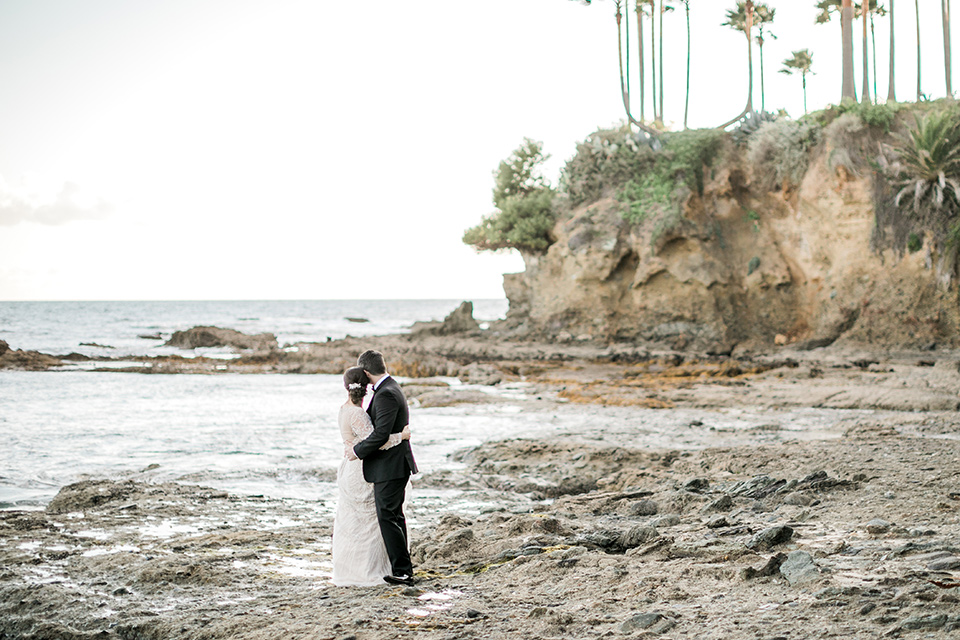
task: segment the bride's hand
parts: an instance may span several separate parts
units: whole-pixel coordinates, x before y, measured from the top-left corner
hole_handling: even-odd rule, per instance
[[[410,440],[411,438],[411,431],[409,425],[408,425],[403,428],[403,429],[401,433],[402,435],[402,440]]]

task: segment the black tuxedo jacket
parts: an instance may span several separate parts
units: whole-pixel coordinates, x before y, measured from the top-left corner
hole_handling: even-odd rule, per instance
[[[399,384],[391,377],[387,377],[377,388],[369,404],[367,411],[371,418],[374,428],[371,435],[354,446],[354,452],[363,462],[363,474],[366,481],[373,483],[404,478],[418,471],[412,454],[412,450],[408,440],[404,440],[397,446],[384,450],[379,450],[392,433],[400,433],[409,421],[409,416],[407,402]]]

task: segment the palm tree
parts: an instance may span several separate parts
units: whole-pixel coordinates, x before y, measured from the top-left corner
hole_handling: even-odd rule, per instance
[[[633,117],[630,106],[629,73],[629,57],[627,61],[627,71],[624,70],[624,60],[622,43],[624,42],[622,22],[623,16],[621,9],[623,5],[623,0],[614,0],[616,21],[617,22],[618,52],[620,71],[621,94],[625,111],[629,122],[648,134],[655,136],[660,135],[661,131],[650,127],[641,121],[638,121]],[[580,0],[585,4],[591,4],[591,0]],[[627,35],[627,47],[629,47],[629,32]],[[627,52],[629,55],[629,48]]]
[[[764,25],[772,23],[775,16],[775,9],[771,9],[767,4],[762,2],[756,4],[754,10],[754,21],[758,28],[758,35],[756,39],[759,46],[760,60],[761,103],[761,111],[765,111],[765,95],[763,45],[765,41],[764,34]],[[771,38],[776,39],[775,34],[767,33]]]
[[[643,17],[645,13],[646,4],[644,0],[636,0],[636,7],[638,34],[638,48],[639,68],[640,90],[640,120],[645,122],[645,73],[644,54],[643,31]]]
[[[889,14],[890,20],[890,33],[889,56],[889,81],[887,102],[892,103],[896,102],[895,91],[895,58],[894,54],[895,46],[895,41],[894,34],[895,30],[894,13],[894,0],[889,0],[890,4]]]
[[[657,93],[656,43],[656,30],[655,7],[655,0],[647,0],[650,7],[651,23],[651,51],[652,97],[654,116],[654,120],[657,124],[662,121],[658,108]]]
[[[952,88],[950,26],[949,22],[949,0],[941,0],[942,8],[942,16],[943,38],[945,66],[946,94],[948,98],[953,98]]]
[[[784,68],[779,71],[790,76],[797,71],[801,74],[804,100],[804,110],[807,115],[806,83],[806,74],[811,73],[812,61],[812,55],[808,48],[792,52],[794,57],[783,60]]]
[[[916,98],[917,102],[920,102],[922,98],[921,85],[921,50],[920,41],[921,43],[919,4],[919,0],[915,0],[916,26],[917,58],[917,83]]]
[[[840,17],[842,37],[842,85],[841,100],[847,99],[856,100],[856,95],[853,66],[853,42],[852,29],[853,9],[852,0],[820,0],[815,7],[820,11],[814,21],[818,24],[824,24],[830,21],[832,13],[839,13]]]
[[[726,11],[727,22],[721,23],[745,34],[748,47],[748,96],[745,109],[736,117],[724,124],[720,128],[728,126],[748,114],[754,113],[752,100],[753,78],[752,55],[752,31],[754,15],[754,3],[750,0],[740,0],[735,9]]]
[[[871,102],[869,85],[869,68],[868,45],[869,9],[866,0],[860,7],[860,13],[862,14],[863,36],[863,43],[862,66],[863,74],[861,103],[868,104]]]
[[[884,17],[887,13],[883,5],[879,4],[878,0],[867,0],[868,4],[871,47],[871,55],[873,78],[873,96],[874,100],[879,101],[879,96],[877,88],[877,80],[878,76],[876,66],[875,20],[874,19],[875,14]]]
[[[620,79],[621,91],[624,108],[629,116],[630,110],[628,75],[625,78],[622,45],[622,26],[621,28],[622,15],[621,8],[622,4],[622,0],[614,0],[616,12],[616,17],[618,37],[618,59],[620,74]]]
[[[686,59],[686,79],[685,98],[684,121],[683,125],[685,130],[689,127],[687,126],[689,107],[690,83],[691,38],[690,35],[690,0],[681,0],[685,6],[686,28],[687,56]]]
[[[664,117],[664,85],[665,75],[663,66],[664,64],[663,43],[664,39],[663,22],[663,15],[666,12],[675,10],[673,6],[664,4],[664,0],[660,0],[660,9],[659,20],[660,34],[659,47],[660,59],[659,66],[660,64],[659,111],[659,119],[658,123],[662,125]]]

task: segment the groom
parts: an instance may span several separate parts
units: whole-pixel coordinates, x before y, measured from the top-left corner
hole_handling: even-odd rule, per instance
[[[383,577],[385,581],[392,584],[414,585],[413,569],[409,553],[406,523],[402,508],[409,476],[418,471],[408,439],[401,441],[400,445],[384,450],[380,449],[392,433],[400,433],[408,423],[408,409],[405,397],[399,385],[386,371],[382,353],[368,349],[358,359],[357,365],[361,366],[372,382],[374,393],[367,410],[374,427],[372,434],[354,446],[353,451],[363,462],[363,474],[366,481],[374,484],[374,496],[379,526],[391,564],[391,575]]]

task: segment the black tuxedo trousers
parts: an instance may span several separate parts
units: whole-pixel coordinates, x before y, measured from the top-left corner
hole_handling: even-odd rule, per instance
[[[404,440],[398,445],[386,450],[379,450],[392,433],[400,433],[409,421],[408,409],[405,397],[399,385],[392,377],[387,377],[377,388],[367,410],[374,427],[373,434],[355,445],[354,452],[363,462],[364,479],[374,484],[374,496],[379,526],[391,564],[393,576],[412,576],[413,570],[409,554],[408,536],[404,513],[402,508],[409,476],[417,471],[409,441]]]

